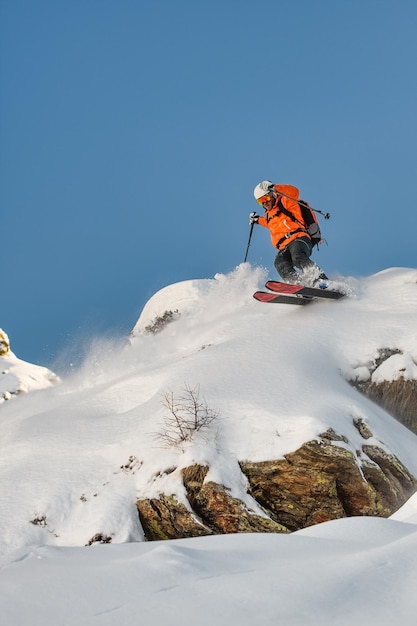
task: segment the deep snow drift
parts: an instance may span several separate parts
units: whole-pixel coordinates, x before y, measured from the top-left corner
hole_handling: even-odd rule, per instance
[[[360,441],[351,419],[360,417],[371,427],[376,445],[386,446],[417,476],[416,437],[381,409],[359,394],[347,381],[357,379],[392,380],[399,376],[417,379],[417,338],[416,334],[417,270],[393,268],[366,279],[347,281],[350,297],[337,302],[322,302],[303,307],[260,304],[252,299],[252,292],[263,286],[267,272],[243,264],[230,274],[172,285],[156,294],[145,307],[126,347],[95,341],[82,368],[58,386],[11,399],[0,406],[0,474],[1,482],[0,551],[3,555],[0,608],[10,624],[57,624],[57,615],[66,614],[66,624],[119,624],[126,618],[141,615],[146,624],[228,623],[237,618],[244,626],[257,618],[264,623],[275,623],[277,617],[287,624],[374,623],[412,623],[417,567],[414,562],[417,517],[415,496],[390,520],[358,518],[327,523],[286,536],[250,535],[145,543],[135,506],[136,499],[170,492],[185,500],[179,470],[194,462],[210,464],[209,478],[229,487],[231,495],[246,501],[258,514],[262,513],[247,493],[237,460],[266,460],[281,457],[329,428],[347,436],[353,450]],[[186,444],[164,448],[160,437],[167,415],[161,398],[165,392],[180,393],[186,385],[197,389],[219,417]],[[157,335],[145,331],[169,310],[173,319]],[[402,350],[372,371],[379,349]],[[83,548],[98,532],[111,539],[112,545]],[[0,357],[2,370],[11,365],[5,357]],[[26,603],[15,604],[24,595]]]

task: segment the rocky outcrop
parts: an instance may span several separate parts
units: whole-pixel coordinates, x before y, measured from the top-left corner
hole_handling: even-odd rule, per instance
[[[212,531],[199,522],[191,512],[173,496],[168,496],[161,494],[159,498],[147,499],[138,500],[137,505],[139,516],[144,532],[146,539],[153,540],[171,539],[201,536],[214,534]]]
[[[408,380],[401,378],[394,381],[385,381],[381,383],[370,383],[367,385],[362,385],[362,391],[372,400],[388,412],[411,431],[417,434],[417,380]]]
[[[358,457],[364,457],[360,466],[354,453],[345,447],[336,445],[324,436],[321,441],[312,441],[305,444],[298,450],[288,455],[283,459],[261,463],[241,463],[242,470],[248,478],[253,496],[264,508],[273,520],[279,521],[292,531],[322,522],[344,517],[363,515],[387,517],[397,510],[415,490],[417,485],[416,480],[397,459],[376,446],[363,446],[361,452],[357,452]]]
[[[194,465],[183,470],[182,477],[187,496],[188,507],[178,502],[174,496],[161,494],[159,499],[145,499],[138,501],[137,506],[145,537],[149,540],[244,532],[269,532],[288,533],[308,526],[338,518],[362,515],[387,517],[397,510],[417,489],[417,481],[397,458],[380,447],[366,443],[373,435],[362,419],[353,422],[365,441],[361,449],[352,451],[346,438],[330,430],[281,459],[262,462],[241,461],[240,467],[248,482],[248,493],[253,499],[258,509],[257,513],[240,500],[232,496],[224,486],[206,479],[208,472],[208,466]]]
[[[372,362],[367,364],[367,375],[365,379],[353,380],[351,384],[384,409],[410,430],[417,435],[417,382],[416,378],[417,365],[412,355],[396,348],[385,348],[379,350],[376,357]]]
[[[286,528],[266,517],[262,517],[249,510],[242,501],[232,497],[223,486],[211,481],[204,482],[209,468],[206,466],[194,465],[181,471],[191,511],[172,496],[160,495],[159,499],[144,499],[137,502],[137,506],[141,523],[147,540],[180,538],[216,534],[224,534],[244,532],[289,532]]]
[[[251,510],[240,500],[231,496],[223,486],[211,481],[204,481],[209,468],[205,466],[194,465],[183,470],[183,478],[188,500],[192,508],[210,529],[216,534],[223,534],[245,532],[288,532],[288,529],[276,520],[272,520],[266,516],[262,517]]]
[[[0,356],[2,357],[9,356],[10,354],[10,342],[7,334],[0,327]]]
[[[0,328],[0,404],[22,394],[35,390],[44,389],[60,383],[59,377],[47,368],[29,363],[17,358],[11,350],[9,338],[5,331]]]

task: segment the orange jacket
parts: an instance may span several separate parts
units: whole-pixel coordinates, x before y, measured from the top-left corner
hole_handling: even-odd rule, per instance
[[[287,245],[299,237],[310,236],[303,230],[304,224],[304,220],[299,206],[297,201],[299,198],[299,190],[295,186],[289,185],[275,185],[275,190],[278,195],[276,203],[272,209],[265,211],[264,216],[260,216],[258,222],[262,226],[268,228],[270,232],[272,245],[282,251]],[[280,210],[279,205],[280,201],[285,210],[286,209],[294,216],[295,220],[290,217]],[[280,192],[284,193],[294,199],[294,200],[281,195]]]

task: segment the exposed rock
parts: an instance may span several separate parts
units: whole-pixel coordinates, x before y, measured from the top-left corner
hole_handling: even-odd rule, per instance
[[[367,385],[362,385],[362,391],[372,400],[382,407],[406,427],[417,435],[417,380],[407,380],[403,378],[399,378],[394,381],[379,383],[370,383]]]
[[[363,445],[362,449],[371,462],[364,461],[362,464],[362,470],[367,481],[374,489],[376,496],[378,508],[378,515],[385,516],[389,516],[399,508],[410,496],[416,489],[417,484],[416,480],[400,462],[395,456],[388,453],[378,446]]]
[[[347,437],[343,435],[338,434],[331,428],[328,429],[328,430],[318,436],[324,441],[324,442],[329,443],[332,441],[338,441],[342,442],[347,443],[349,442]]]
[[[240,500],[230,495],[225,487],[212,481],[206,481],[208,466],[194,465],[184,469],[182,473],[188,501],[194,515],[172,496],[160,495],[159,499],[141,500],[137,504],[145,536],[149,540],[244,532],[271,532],[286,533],[325,521],[350,516],[363,515],[387,517],[397,510],[416,490],[417,482],[397,458],[375,445],[364,444],[355,454],[349,448],[344,437],[330,430],[321,436],[321,440],[308,442],[299,449],[281,459],[262,462],[241,462],[240,466],[249,483],[249,494],[260,506],[267,516],[258,515]],[[368,427],[362,422],[360,426],[365,440],[373,436]]]
[[[179,313],[178,310],[173,311],[171,310],[167,310],[161,315],[159,315],[154,318],[151,323],[146,326],[143,331],[144,334],[156,334],[160,332],[170,323],[179,317]]]
[[[354,418],[353,421],[354,425],[357,429],[362,437],[367,440],[373,437],[373,434],[368,427],[362,418]]]
[[[204,482],[209,467],[194,465],[183,470],[183,479],[190,505],[204,522],[215,534],[247,532],[288,532],[288,529],[278,522],[256,514],[251,510],[240,500],[231,496],[223,486],[212,481]]]
[[[292,531],[318,523],[355,514],[370,515],[374,513],[373,499],[362,478],[352,453],[343,448],[324,443],[312,442],[307,443],[298,450],[282,459],[260,463],[241,462],[242,470],[247,477],[251,486],[251,494],[270,514],[271,518],[284,524]]]
[[[86,545],[86,546],[90,546],[97,543],[102,544],[108,544],[112,542],[112,538],[102,533],[97,533],[90,539]]]
[[[137,505],[139,516],[144,532],[146,539],[151,540],[157,540],[181,538],[201,536],[214,534],[211,530],[200,524],[184,505],[178,502],[173,495],[167,496],[161,493],[159,499],[144,499],[137,501]]]
[[[372,362],[368,364],[368,377],[364,380],[356,380],[352,382],[355,387],[388,412],[411,431],[417,434],[417,381],[415,377],[416,364],[411,354],[402,351],[396,348],[381,348]],[[387,363],[391,363],[390,379],[385,380],[383,375],[377,376],[382,367],[386,367]]]
[[[8,356],[10,353],[10,343],[8,335],[0,328],[0,356],[5,357],[3,356]]]
[[[365,460],[360,468],[354,455],[350,450],[327,443],[323,440],[308,442],[295,452],[285,456],[285,459],[261,463],[241,463],[242,470],[250,482],[252,495],[270,514],[271,518],[285,525],[292,531],[321,522],[343,517],[359,515],[388,516],[400,507],[416,489],[416,480],[396,458],[385,453],[377,446],[363,446],[363,450],[370,460]]]

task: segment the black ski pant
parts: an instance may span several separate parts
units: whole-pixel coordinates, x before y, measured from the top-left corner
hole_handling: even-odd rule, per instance
[[[275,258],[274,265],[278,273],[285,282],[293,283],[291,282],[300,283],[300,276],[295,269],[295,267],[299,268],[303,274],[311,274],[311,282],[315,279],[324,279],[328,277],[322,271],[310,258],[312,250],[311,240],[307,237],[301,237],[296,239],[289,244],[281,251],[279,251]]]

